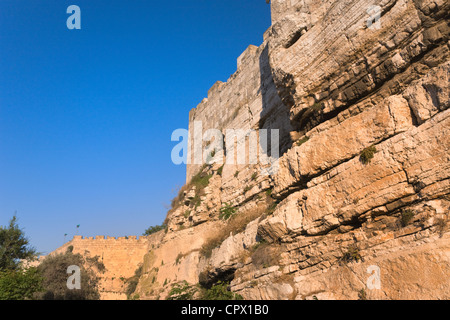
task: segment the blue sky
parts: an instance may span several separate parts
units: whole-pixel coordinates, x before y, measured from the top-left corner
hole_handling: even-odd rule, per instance
[[[36,249],[45,254],[60,246],[77,232],[84,236],[107,235],[112,236],[141,235],[148,226],[161,224],[166,216],[166,207],[185,180],[185,167],[171,163],[171,150],[177,143],[170,140],[173,130],[188,127],[188,114],[207,94],[208,89],[218,80],[225,81],[236,71],[236,60],[249,44],[261,45],[264,31],[270,26],[270,9],[264,0],[230,0],[226,1],[196,0],[153,1],[149,0],[70,0],[0,0],[0,225],[6,225],[16,211],[20,226]],[[81,8],[81,30],[70,30],[66,27],[67,7],[73,4]]]

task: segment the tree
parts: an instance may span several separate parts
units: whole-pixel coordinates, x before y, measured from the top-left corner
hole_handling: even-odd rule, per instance
[[[11,270],[16,270],[20,269],[20,260],[31,260],[35,258],[37,254],[34,248],[30,247],[29,241],[25,236],[23,231],[18,227],[16,215],[14,215],[10,222],[8,227],[4,227],[0,226],[0,271]]]
[[[35,258],[36,252],[34,248],[30,247],[29,242],[24,233],[18,226],[15,214],[10,222],[8,227],[0,227],[0,300],[17,300],[32,299],[35,293],[42,290],[42,278],[37,269],[33,267],[23,268],[20,260],[31,260]]]
[[[34,298],[36,293],[43,290],[42,283],[43,278],[37,268],[31,267],[27,269],[9,270],[0,271],[0,300],[29,300]]]
[[[98,283],[98,278],[95,274],[90,265],[90,262],[85,260],[80,254],[74,254],[69,250],[64,254],[59,254],[46,257],[37,269],[42,273],[44,279],[43,282],[44,291],[35,297],[39,299],[48,300],[99,300]],[[67,286],[67,282],[69,275],[67,272],[69,266],[78,266],[81,272],[80,277],[80,282],[81,289],[69,289]],[[95,264],[91,260],[91,264]]]
[[[160,230],[164,230],[168,227],[167,226],[163,224],[163,225],[152,226],[145,230],[143,234],[143,236],[148,236],[157,232],[162,231]]]

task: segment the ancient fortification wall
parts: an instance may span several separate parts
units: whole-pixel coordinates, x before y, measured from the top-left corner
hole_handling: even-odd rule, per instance
[[[237,60],[237,70],[226,83],[216,82],[208,92],[208,96],[194,109],[189,113],[190,151],[188,157],[191,163],[187,165],[187,184],[203,165],[198,163],[194,149],[195,144],[194,140],[199,137],[194,130],[194,125],[201,124],[200,139],[207,130],[212,129],[220,130],[225,139],[227,129],[233,129],[246,131],[251,130],[257,131],[261,129],[276,129],[280,130],[282,152],[288,149],[290,140],[288,138],[291,130],[289,120],[288,108],[284,107],[278,96],[271,76],[268,58],[267,43],[265,42],[258,47],[250,45]],[[225,170],[225,177],[228,173],[232,173],[246,166],[239,166],[235,157],[236,166],[226,165]],[[202,154],[199,162],[204,163],[206,159]],[[203,145],[205,148],[207,142],[205,138]],[[224,140],[224,147],[226,147],[226,140]],[[204,147],[199,151],[204,152]]]
[[[155,246],[159,241],[158,237],[150,236],[148,237],[144,236],[138,237],[134,236],[124,237],[110,237],[100,236],[83,238],[82,236],[75,236],[72,240],[62,246],[50,254],[62,254],[66,252],[70,246],[74,249],[71,251],[76,254],[80,254],[87,258],[91,258],[98,257],[98,261],[104,264],[106,271],[98,274],[100,278],[99,288],[101,299],[110,300],[122,300],[127,298],[125,293],[126,285],[126,280],[134,275],[135,271],[142,263],[144,255],[151,249],[152,245]]]

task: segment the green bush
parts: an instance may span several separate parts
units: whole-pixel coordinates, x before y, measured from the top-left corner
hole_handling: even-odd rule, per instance
[[[186,281],[182,281],[173,285],[166,300],[191,300],[193,299],[195,294],[198,290],[199,289],[195,286],[191,285]]]
[[[202,171],[204,170],[203,168],[201,172],[196,175],[192,178],[190,185],[195,187],[195,195],[192,201],[191,202],[191,206],[195,207],[196,209],[201,203],[201,197],[204,193],[204,189],[208,186],[210,178],[213,176]]]
[[[347,252],[345,252],[341,260],[347,263],[354,261],[358,262],[362,260],[359,250],[355,245],[353,245],[348,247]]]
[[[197,192],[194,197],[191,201],[191,207],[192,207],[196,208],[200,206],[201,202],[202,202],[201,197],[199,192]]]
[[[296,144],[298,145],[296,146],[300,146],[308,141],[309,141],[309,137],[305,136],[304,137],[298,140]]]
[[[403,227],[407,226],[413,218],[415,214],[413,210],[407,209],[408,210],[403,210],[401,213],[401,223]]]
[[[229,203],[225,203],[223,207],[220,210],[219,218],[223,220],[227,220],[233,215],[236,213],[237,210],[238,209],[230,205]]]
[[[27,269],[9,270],[0,271],[0,300],[29,300],[34,299],[36,294],[44,290],[42,284],[44,279],[36,267],[32,267]]]
[[[48,300],[98,300],[100,297],[98,290],[98,278],[89,267],[89,263],[79,254],[74,254],[70,252],[66,252],[65,254],[59,254],[46,257],[37,269],[41,272],[44,279],[43,282],[44,292],[36,297],[39,299]],[[67,288],[67,283],[68,275],[67,273],[68,267],[73,265],[78,266],[81,272],[81,290],[71,290]]]
[[[371,147],[366,148],[361,152],[360,157],[360,161],[364,164],[369,164],[373,158],[375,153],[377,151],[375,146],[371,146]]]
[[[167,226],[163,224],[163,225],[152,226],[145,230],[145,233],[144,231],[143,236],[148,236],[157,232],[162,231],[160,230],[165,230]]]
[[[171,202],[171,209],[173,210],[177,208],[181,204],[184,199],[185,195],[184,196],[185,191],[195,187],[195,192],[196,192],[195,196],[197,201],[194,202],[196,207],[200,204],[200,197],[203,193],[203,190],[209,183],[210,178],[214,175],[206,174],[208,173],[203,171],[209,166],[205,164],[196,175],[192,178],[190,183],[183,186],[179,191],[177,195]]]
[[[201,172],[194,176],[191,181],[191,185],[196,187],[197,191],[198,190],[204,189],[207,185],[208,186],[210,178],[212,177],[212,175],[205,173],[201,171]]]
[[[243,300],[243,297],[240,295],[232,292],[228,289],[229,283],[220,281],[214,285],[209,289],[202,288],[195,285],[191,285],[186,281],[182,281],[173,285],[166,300],[194,300],[198,292],[197,299],[202,300]]]
[[[201,299],[204,300],[243,300],[243,297],[240,295],[232,292],[228,289],[229,285],[229,283],[219,281],[218,283],[214,285],[209,289],[204,292]]]

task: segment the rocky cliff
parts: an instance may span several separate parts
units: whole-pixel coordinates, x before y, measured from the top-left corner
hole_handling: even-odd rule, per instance
[[[294,1],[272,0],[272,25],[264,34],[264,42],[259,47],[251,46],[239,57],[237,72],[225,83],[218,82],[209,90],[208,95],[190,114],[190,138],[214,128],[223,133],[228,129],[261,131],[279,129],[279,156],[276,170],[267,176],[259,163],[220,163],[203,164],[192,161],[187,170],[187,182],[174,202],[166,220],[168,228],[160,243],[145,256],[142,275],[136,292],[144,299],[165,298],[173,284],[183,281],[208,287],[219,281],[230,281],[231,290],[249,299],[450,299],[450,252],[449,213],[450,202],[449,75],[449,2],[441,0],[352,0]],[[227,158],[236,155],[224,147],[223,153]],[[202,125],[200,132],[195,133],[195,123]],[[210,141],[203,139],[202,146],[206,148]]]
[[[208,95],[190,114],[190,163],[187,168],[187,183],[174,200],[166,220],[167,229],[151,236],[153,247],[143,256],[141,276],[135,294],[142,299],[165,299],[174,284],[184,281],[207,288],[220,281],[229,281],[231,290],[248,299],[450,299],[450,224],[449,219],[450,195],[449,26],[449,1],[440,0],[272,0],[272,25],[264,34],[264,41],[259,47],[251,46],[238,58],[237,70],[226,83],[218,82],[209,90]],[[203,162],[208,156],[200,155],[201,162],[195,162],[195,137],[199,138],[202,149],[208,147],[215,139],[203,138],[212,129],[225,135],[221,149],[212,151],[209,156],[224,155],[227,160],[235,156],[234,144],[249,144],[247,135],[232,141],[225,133],[230,129],[259,133],[274,130],[278,131],[278,154],[275,170],[267,171],[267,163],[249,161],[251,149],[245,149],[243,162]]]

